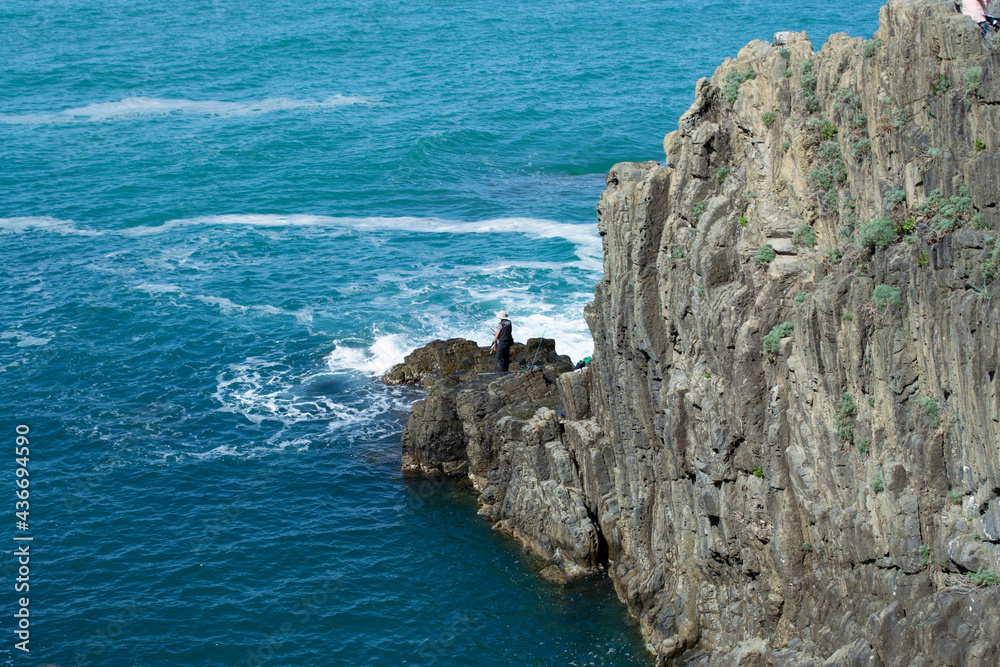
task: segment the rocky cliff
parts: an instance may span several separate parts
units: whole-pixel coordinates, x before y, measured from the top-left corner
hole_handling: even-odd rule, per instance
[[[453,437],[449,470],[470,476],[482,495],[482,512],[552,564],[554,580],[606,567],[661,664],[997,665],[1000,660],[1000,586],[989,586],[1000,569],[1000,402],[998,368],[1000,269],[1000,55],[988,53],[976,25],[939,0],[889,0],[871,41],[834,34],[817,53],[804,34],[784,35],[778,45],[754,41],[696,87],[694,103],[665,141],[666,163],[618,164],[610,172],[597,211],[605,251],[604,276],[585,314],[595,339],[594,363],[583,373],[516,375],[429,393],[429,403],[451,391]],[[412,435],[428,423],[418,408],[407,429]],[[433,434],[408,446],[433,453]]]

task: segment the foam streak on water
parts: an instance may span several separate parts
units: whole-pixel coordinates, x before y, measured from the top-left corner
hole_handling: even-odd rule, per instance
[[[123,665],[648,665],[641,638],[605,579],[558,589],[536,577],[541,565],[480,520],[470,489],[399,473],[399,434],[418,389],[382,386],[373,378],[433,338],[466,337],[487,345],[500,308],[510,311],[517,340],[546,335],[576,361],[593,348],[582,312],[601,276],[601,243],[594,210],[608,169],[617,161],[661,159],[663,136],[692,101],[694,83],[751,39],[807,28],[817,47],[833,30],[871,36],[878,2],[741,2],[719,5],[592,0],[390,3],[374,0],[305,5],[287,0],[98,2],[0,2],[0,238],[4,244],[0,373],[5,428],[31,426],[31,525],[39,555],[39,578],[31,590],[32,663]],[[0,553],[0,570],[15,566],[10,546]],[[15,661],[9,642],[0,646],[0,663]],[[13,610],[15,592],[7,590],[0,607]]]

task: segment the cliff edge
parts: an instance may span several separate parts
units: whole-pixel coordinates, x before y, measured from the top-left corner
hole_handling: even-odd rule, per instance
[[[465,441],[449,469],[470,476],[481,493],[482,512],[552,564],[558,580],[606,566],[619,594],[636,616],[660,665],[996,665],[1000,659],[1000,586],[994,585],[1000,565],[1000,398],[997,380],[1000,294],[1000,56],[987,52],[977,26],[940,0],[889,0],[871,41],[833,34],[818,53],[804,34],[784,35],[779,46],[754,41],[696,85],[695,101],[665,140],[666,163],[623,163],[611,168],[597,211],[605,251],[604,276],[585,312],[596,345],[592,367],[518,389],[516,377],[464,392],[456,420]],[[522,391],[548,403],[495,415],[489,408]]]

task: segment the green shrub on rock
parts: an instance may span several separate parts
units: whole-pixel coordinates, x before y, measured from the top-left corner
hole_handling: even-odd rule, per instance
[[[860,225],[857,231],[857,242],[859,246],[871,248],[876,247],[882,248],[886,247],[895,241],[897,235],[892,221],[888,216],[883,216],[867,222]]]
[[[692,210],[692,216],[696,223],[704,211],[706,205],[706,201],[702,200],[694,204]]]
[[[931,563],[931,550],[929,546],[925,545],[920,545],[920,560],[922,565],[926,566]]]
[[[905,201],[907,197],[906,190],[901,188],[887,191],[885,194],[885,198],[886,202],[894,205]]]
[[[997,573],[993,568],[982,567],[975,572],[971,572],[966,574],[971,583],[977,586],[995,586],[1000,585],[1000,578]]]
[[[802,91],[803,100],[807,111],[811,113],[818,110],[818,103],[815,96],[818,79],[812,72],[812,61],[808,59],[803,62],[799,84]]]
[[[1000,276],[1000,236],[995,241],[989,258],[978,266],[984,281],[991,281]]]
[[[764,337],[763,344],[763,350],[767,355],[769,359],[775,359],[780,349],[780,340],[792,334],[794,327],[793,322],[786,321],[776,326]]]
[[[885,284],[879,284],[874,290],[872,300],[877,308],[883,308],[889,305],[893,305],[897,307],[901,307],[902,303],[899,289]]]
[[[870,484],[872,491],[876,494],[881,493],[884,489],[884,485],[883,478],[881,472],[879,472]]]
[[[756,78],[756,73],[749,68],[743,72],[736,70],[731,71],[725,76],[723,89],[725,98],[731,102],[735,102],[737,98],[740,85],[747,80]]]
[[[765,266],[775,259],[776,255],[776,252],[772,246],[768,244],[760,248],[757,252],[751,259],[752,262],[761,266]]]
[[[807,224],[802,224],[794,233],[792,239],[793,244],[797,246],[806,247],[814,250],[817,243],[817,238],[814,230]]]
[[[838,430],[838,434],[841,442],[854,443],[853,425],[853,421],[856,414],[856,406],[850,393],[846,391],[842,393],[836,416],[836,423]]]
[[[868,40],[864,43],[863,54],[866,58],[874,56],[878,49],[882,46],[882,42],[881,38],[873,38],[875,39]]]
[[[930,91],[930,95],[940,95],[950,89],[951,83],[949,78],[945,74],[941,73],[937,77],[931,84]]]
[[[965,85],[966,94],[974,91],[979,87],[982,74],[982,67],[975,66],[973,67],[969,67],[963,74],[963,81]]]
[[[929,223],[931,227],[940,232],[948,232],[952,231],[971,218],[972,212],[971,199],[966,185],[961,185],[957,195],[947,198],[938,190],[934,190],[920,208],[921,213],[929,217]]]
[[[919,407],[924,411],[925,416],[930,424],[936,425],[938,420],[938,404],[936,400],[930,397],[926,397],[919,400],[918,403]]]

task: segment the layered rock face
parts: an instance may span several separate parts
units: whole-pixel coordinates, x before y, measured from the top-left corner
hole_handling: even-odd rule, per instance
[[[470,476],[482,493],[483,511],[570,577],[605,563],[620,595],[639,618],[649,646],[662,664],[997,665],[1000,659],[1000,586],[976,587],[966,574],[1000,570],[1000,404],[998,368],[1000,269],[1000,58],[987,54],[978,26],[955,12],[951,2],[889,0],[873,41],[833,35],[818,53],[803,34],[789,35],[780,47],[755,41],[697,85],[694,103],[665,141],[666,163],[620,163],[611,170],[597,210],[605,251],[604,277],[585,313],[596,343],[591,369],[558,377],[553,385],[516,387],[518,375],[477,387],[453,388],[456,422],[468,439],[449,451],[452,471]],[[409,432],[429,423],[415,412]]]

